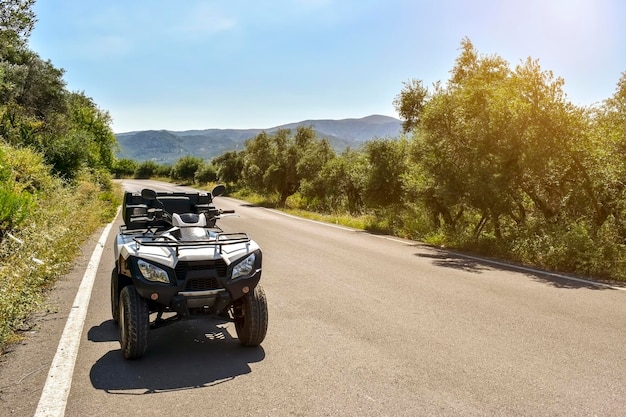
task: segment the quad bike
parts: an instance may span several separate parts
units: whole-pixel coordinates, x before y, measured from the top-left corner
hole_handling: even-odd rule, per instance
[[[265,339],[268,323],[268,312],[265,294],[259,283],[261,277],[262,253],[258,245],[244,233],[225,233],[215,224],[223,215],[235,212],[215,208],[212,199],[226,192],[224,186],[218,185],[209,193],[157,192],[145,188],[139,193],[125,192],[122,211],[124,222],[117,237],[114,252],[116,264],[111,277],[111,305],[113,320],[118,324],[121,349],[126,360],[141,357],[147,349],[149,330],[186,319],[218,319],[234,322],[238,338],[243,346],[258,346]]]

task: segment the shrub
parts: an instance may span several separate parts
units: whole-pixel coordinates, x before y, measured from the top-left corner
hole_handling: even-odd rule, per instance
[[[32,211],[32,200],[28,194],[19,194],[6,188],[4,183],[0,188],[0,237],[1,239],[5,232],[10,231],[16,227],[24,221]]]
[[[20,164],[14,168],[7,162],[14,159],[12,152],[8,156],[5,156],[9,148],[2,147],[0,150],[0,239],[8,231],[12,230],[20,224],[28,217],[32,210],[33,206],[33,199],[30,192],[37,190],[32,183],[39,184],[41,178],[31,178],[31,174],[22,172],[20,168],[29,166],[26,164]],[[24,157],[24,159],[38,159],[38,156],[29,151],[20,151],[19,155]],[[16,178],[21,178],[25,183],[18,182]]]
[[[202,163],[193,176],[196,183],[201,184],[205,184],[217,181],[217,169],[213,164]]]
[[[203,163],[202,159],[196,157],[190,156],[185,156],[177,161],[175,165],[172,167],[171,176],[174,180],[178,180],[183,181],[190,183],[194,181],[195,174]]]
[[[154,176],[155,172],[158,168],[158,165],[153,161],[145,161],[140,163],[134,173],[134,177],[137,179],[148,179]]]
[[[50,139],[44,149],[46,161],[52,166],[54,173],[66,179],[73,180],[85,164],[89,155],[89,149],[86,145],[89,139],[85,135],[78,133],[72,133],[72,134]]]
[[[156,169],[154,170],[154,174],[156,177],[167,178],[171,177],[172,169],[172,167],[168,165],[158,165]]]
[[[113,165],[112,169],[112,173],[116,178],[120,178],[129,177],[133,176],[136,171],[138,167],[138,163],[136,161],[129,159],[118,159]]]

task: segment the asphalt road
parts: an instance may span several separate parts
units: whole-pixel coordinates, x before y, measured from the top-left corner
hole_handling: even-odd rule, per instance
[[[109,279],[114,262],[112,244],[120,218],[109,236],[94,284],[66,406],[65,416],[423,416],[626,416],[626,291],[529,271],[521,271],[467,258],[412,242],[304,220],[223,197],[216,199],[217,207],[236,210],[239,216],[222,219],[221,226],[227,231],[245,231],[264,248],[262,283],[269,302],[269,331],[262,348],[241,348],[232,324],[216,322],[184,322],[151,331],[147,355],[136,362],[122,359],[115,326],[110,316]],[[73,277],[62,279],[52,298],[58,310],[41,315],[39,327],[0,364],[0,415],[33,415],[51,359],[81,273],[78,266]],[[141,188],[135,181],[126,185]]]

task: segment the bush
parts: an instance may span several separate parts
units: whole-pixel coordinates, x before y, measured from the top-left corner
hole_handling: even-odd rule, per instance
[[[172,169],[172,167],[168,165],[158,165],[156,169],[154,170],[154,174],[156,177],[167,178],[171,177]]]
[[[217,182],[217,169],[213,164],[202,163],[193,176],[196,183],[201,184],[206,184],[212,182]]]
[[[136,161],[129,159],[118,159],[113,165],[112,170],[112,174],[117,178],[122,178],[129,177],[133,176],[136,171],[138,167],[138,163]]]
[[[140,163],[134,173],[134,178],[139,179],[148,179],[154,176],[155,172],[158,168],[158,165],[153,161],[145,161]]]
[[[9,148],[3,147],[0,150],[0,239],[7,232],[12,230],[19,225],[32,213],[33,203],[32,192],[37,190],[32,184],[33,180],[29,174],[21,172],[20,167],[28,165],[21,164],[14,170],[8,162],[13,158],[12,152],[7,159],[6,152]],[[30,152],[30,159],[38,160],[41,164],[41,159],[36,155],[29,151],[21,151],[21,155],[27,156],[26,152]],[[22,178],[26,183],[20,183],[15,179]],[[41,181],[33,181],[38,183]]]
[[[196,157],[190,156],[185,156],[177,161],[175,165],[172,168],[171,175],[172,179],[177,180],[184,181],[190,183],[194,181],[195,174],[203,163],[202,159]]]
[[[64,136],[50,139],[47,144],[46,148],[44,149],[46,161],[52,166],[54,173],[65,179],[73,180],[83,166],[85,166],[89,153],[87,144],[89,139],[83,135],[78,133],[74,133]]]
[[[16,149],[9,147],[3,147],[4,157],[3,165],[10,174],[11,180],[16,188],[16,192],[26,191],[32,194],[49,189],[56,181],[51,174],[50,166],[46,165],[41,154],[37,153],[27,148],[20,148]]]
[[[32,211],[32,198],[27,194],[19,194],[9,189],[5,188],[5,184],[1,184],[0,189],[0,237],[1,239],[5,232],[10,231],[21,224],[30,214]]]

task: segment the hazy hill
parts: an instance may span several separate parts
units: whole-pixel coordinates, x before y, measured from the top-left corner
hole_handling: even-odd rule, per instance
[[[356,148],[365,142],[374,138],[395,137],[401,133],[401,120],[386,116],[374,115],[359,119],[325,120],[308,120],[265,129],[215,129],[180,131],[153,130],[122,133],[116,134],[120,147],[119,158],[127,158],[139,161],[150,160],[160,163],[173,163],[180,158],[186,155],[194,155],[207,160],[231,150],[242,150],[245,146],[245,141],[264,131],[272,133],[279,129],[289,129],[294,130],[301,126],[312,126],[319,137],[328,139],[335,150],[340,151],[348,147]]]
[[[399,135],[402,128],[401,121],[392,117],[377,115],[373,115],[359,119],[325,120],[309,120],[280,126],[279,128],[295,129],[300,126],[312,126],[318,132],[325,136],[340,138],[351,143],[361,143],[376,137],[381,138],[390,136],[394,137]]]

